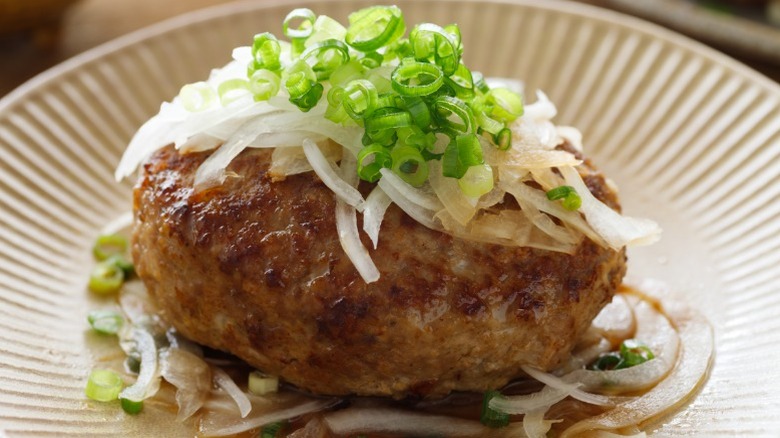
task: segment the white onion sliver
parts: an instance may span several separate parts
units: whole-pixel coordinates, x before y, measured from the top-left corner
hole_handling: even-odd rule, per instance
[[[158,363],[157,350],[154,338],[151,333],[145,329],[137,327],[132,329],[132,338],[135,344],[136,349],[140,355],[140,370],[135,383],[122,391],[118,396],[135,402],[139,402],[154,395],[159,388],[160,378]]]
[[[313,169],[327,187],[331,189],[336,195],[336,196],[347,204],[354,207],[359,211],[363,210],[365,202],[360,192],[341,177],[334,168],[333,164],[329,162],[316,143],[310,139],[303,140],[303,150]]]
[[[413,203],[428,210],[439,211],[444,207],[435,194],[430,191],[423,188],[416,188],[408,184],[397,175],[387,168],[381,168],[380,172],[382,176],[380,181],[384,181],[385,185],[391,185],[394,189],[408,200]]]
[[[238,419],[231,421],[226,421],[224,417],[224,413],[219,412],[206,414],[202,417],[199,429],[201,434],[208,437],[215,436],[228,436],[233,435],[263,426],[268,424],[289,419],[313,412],[321,411],[330,407],[337,403],[337,400],[327,399],[314,399],[290,407],[272,411],[264,411],[259,415],[252,415],[248,418],[244,419]]]
[[[365,207],[363,213],[363,229],[367,234],[371,240],[375,249],[377,248],[380,228],[387,209],[392,201],[380,187],[375,187],[366,199]]]
[[[616,250],[628,245],[643,245],[653,243],[659,239],[661,230],[655,222],[647,219],[640,219],[623,216],[594,197],[585,184],[577,170],[571,167],[561,167],[559,169],[567,184],[573,187],[577,192],[582,200],[580,210],[586,217],[589,224],[606,242],[609,246]]]
[[[564,391],[568,390],[571,397],[572,397],[583,402],[596,405],[607,406],[612,404],[609,398],[604,396],[588,393],[576,388],[570,390],[571,384],[553,375],[522,364],[521,368],[524,372],[536,380],[554,388]]]
[[[332,432],[341,435],[363,432],[381,432],[405,434],[434,435],[441,435],[451,437],[460,437],[479,436],[492,430],[484,426],[479,422],[453,417],[414,412],[388,408],[368,408],[352,407],[324,415],[324,420]]]
[[[473,218],[477,211],[473,200],[464,195],[458,184],[456,179],[443,176],[440,162],[433,160],[429,162],[429,183],[434,192],[449,214],[460,224],[465,226]]]
[[[177,388],[176,395],[176,401],[179,408],[177,420],[182,421],[198,411],[203,405],[211,389],[211,371],[209,365],[196,355],[188,351],[177,348],[171,348],[160,353],[160,371],[163,378]]]
[[[443,230],[435,218],[436,211],[427,209],[414,203],[409,200],[390,183],[383,177],[378,181],[378,185],[392,201],[408,215],[421,224],[431,229],[438,230]]]
[[[360,239],[355,208],[347,204],[339,197],[336,206],[336,225],[337,231],[342,248],[361,276],[366,283],[371,283],[379,280],[380,274],[367,250],[363,245]],[[341,177],[350,184],[357,184],[356,164],[355,158],[348,154],[342,158],[341,169]]]
[[[547,409],[539,409],[534,411],[526,413],[523,418],[523,428],[528,438],[546,438],[547,432],[551,429],[551,425],[549,422],[545,422],[544,415]]]
[[[226,392],[235,402],[239,409],[242,418],[246,417],[252,409],[252,405],[246,394],[242,391],[225,371],[217,367],[213,367],[212,373],[215,384]]]
[[[490,400],[489,407],[498,411],[510,414],[522,414],[537,411],[541,409],[545,411],[551,406],[569,396],[572,390],[576,389],[580,385],[576,384],[571,384],[556,388],[547,385],[539,391],[534,393],[523,395],[495,397]]]

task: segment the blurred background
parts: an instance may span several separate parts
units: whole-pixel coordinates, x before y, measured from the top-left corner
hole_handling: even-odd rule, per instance
[[[0,97],[5,95],[31,77],[64,60],[114,38],[156,22],[187,12],[229,1],[225,0],[0,0]],[[776,81],[780,82],[780,0],[579,0],[584,2],[638,16],[687,35],[734,57]]]

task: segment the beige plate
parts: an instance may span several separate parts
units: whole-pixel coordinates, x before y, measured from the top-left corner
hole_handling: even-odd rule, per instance
[[[661,244],[630,251],[631,276],[660,278],[708,315],[716,330],[717,356],[712,375],[696,400],[652,430],[659,435],[744,436],[776,436],[780,427],[780,145],[780,86],[734,61],[685,38],[637,20],[577,4],[524,1],[403,1],[398,1],[409,21],[458,22],[464,34],[468,65],[489,75],[525,79],[528,89],[543,88],[559,107],[558,123],[581,127],[589,153],[621,187],[626,212],[655,219],[666,229]],[[86,343],[95,341],[85,332],[86,280],[91,263],[90,246],[100,227],[129,207],[129,183],[115,184],[111,173],[133,132],[185,83],[205,77],[210,68],[229,61],[231,47],[246,44],[257,31],[280,32],[282,17],[300,2],[274,1],[232,4],[181,17],[127,36],[77,57],[33,79],[0,102],[0,436],[75,436],[123,434],[130,436],[177,436],[164,418],[128,418],[119,409],[86,402],[82,390],[92,357]],[[363,4],[355,1],[302,3],[345,22],[347,13]]]

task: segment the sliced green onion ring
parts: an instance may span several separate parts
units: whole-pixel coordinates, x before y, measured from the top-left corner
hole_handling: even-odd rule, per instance
[[[462,134],[456,136],[449,144],[445,150],[442,160],[442,174],[447,177],[462,178],[470,167],[483,163],[482,149],[478,139],[475,134]]]
[[[440,125],[449,129],[459,134],[471,133],[476,131],[476,121],[472,110],[461,100],[455,97],[449,96],[439,96],[433,103],[434,112]]]
[[[438,66],[426,62],[412,61],[406,59],[391,73],[391,83],[393,90],[403,96],[426,96],[435,92],[442,86],[443,82],[444,74]]]
[[[121,288],[125,278],[125,274],[122,268],[117,265],[113,260],[107,260],[97,264],[91,272],[88,284],[88,288],[93,292],[99,294],[112,294],[118,292]]]
[[[281,51],[281,46],[277,38],[269,32],[265,32],[254,36],[252,48],[252,53],[254,61],[252,65],[254,70],[263,69],[274,71],[278,71],[281,67],[280,57]],[[249,76],[252,76],[251,71]]]
[[[441,27],[431,23],[424,23],[415,27],[410,34],[410,40],[414,53],[415,60],[423,61],[433,59],[436,65],[440,67],[445,75],[449,76],[455,73],[460,63],[460,54],[459,43],[454,35]]]
[[[298,8],[291,11],[285,18],[283,24],[283,34],[290,39],[305,39],[311,35],[313,26],[316,20],[316,15],[312,10],[305,8]],[[295,20],[301,20],[297,27],[291,27],[291,26]]]
[[[562,200],[562,206],[568,210],[574,211],[580,208],[582,202],[581,198],[574,188],[570,186],[559,186],[546,192],[547,199],[553,201],[558,200]]]
[[[509,414],[503,413],[495,410],[489,407],[490,402],[493,398],[504,397],[499,391],[492,390],[494,391],[488,391],[484,394],[480,419],[481,423],[492,428],[499,428],[507,426],[510,422],[510,418]]]
[[[347,31],[345,39],[348,44],[358,50],[365,52],[374,51],[393,42],[402,36],[406,30],[405,24],[401,10],[395,6],[374,6],[357,11],[349,16],[350,25]]]
[[[354,119],[362,119],[372,114],[375,110],[377,106],[378,93],[374,84],[365,79],[352,80],[344,89],[343,100],[344,106],[348,114]]]
[[[133,401],[126,398],[120,398],[121,404],[122,409],[127,413],[131,415],[135,415],[141,412],[143,408],[143,401]]]
[[[392,166],[391,170],[411,186],[415,187],[419,187],[423,185],[427,179],[429,171],[427,163],[418,149],[408,146],[397,146],[391,150]]]
[[[492,190],[494,186],[493,175],[493,171],[491,166],[485,163],[478,165],[470,166],[467,170],[462,178],[458,179],[458,184],[463,194],[469,197],[478,198]]]
[[[371,136],[378,132],[386,130],[395,130],[404,127],[412,126],[413,122],[410,114],[405,111],[398,110],[396,111],[389,111],[383,114],[378,114],[365,119],[365,128],[367,133]]]
[[[388,168],[392,166],[392,159],[388,150],[380,144],[375,143],[361,149],[357,156],[357,170],[358,174],[361,179],[372,183],[378,181],[381,176],[380,170],[383,168]]]
[[[112,310],[93,310],[88,315],[87,319],[92,329],[101,334],[108,335],[116,335],[119,331],[124,323],[124,319],[120,313]]]
[[[327,80],[336,69],[350,60],[349,49],[346,44],[341,41],[334,39],[328,39],[313,45],[306,49],[300,56],[309,64],[316,75],[318,80]]]
[[[503,128],[496,134],[494,138],[494,142],[496,146],[499,150],[507,150],[511,148],[512,144],[512,131],[508,128]]]
[[[217,94],[211,85],[202,81],[185,85],[181,88],[178,96],[184,109],[190,112],[199,112],[205,110],[215,102],[217,97]]]
[[[114,371],[102,369],[95,369],[91,371],[86,384],[85,393],[88,398],[98,401],[105,402],[116,400],[123,387],[123,382],[120,376]]]
[[[222,107],[230,104],[230,103],[239,99],[245,95],[250,93],[250,85],[248,80],[242,79],[230,79],[219,84],[217,90]]]
[[[281,78],[275,73],[267,69],[259,69],[254,72],[251,77],[249,83],[249,88],[254,96],[255,101],[262,101],[267,100],[276,95],[279,91],[281,84]]]
[[[497,120],[509,123],[515,120],[523,114],[524,110],[522,99],[520,95],[506,88],[496,88],[490,90],[486,96],[486,101],[492,108],[491,116]]]
[[[110,234],[108,235],[102,235],[98,236],[92,249],[93,255],[97,261],[101,261],[105,260],[114,255],[119,254],[124,254],[127,250],[129,244],[127,238],[118,234]]]

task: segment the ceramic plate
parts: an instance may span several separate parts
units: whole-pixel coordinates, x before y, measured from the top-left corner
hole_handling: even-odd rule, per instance
[[[547,1],[398,1],[409,21],[458,22],[464,34],[467,65],[488,75],[524,79],[527,90],[542,88],[559,107],[558,123],[577,126],[583,131],[587,150],[620,187],[626,213],[656,219],[665,230],[661,243],[630,251],[630,276],[662,280],[703,312],[715,326],[716,360],[710,378],[698,396],[674,415],[648,429],[662,436],[775,436],[780,428],[780,221],[780,86],[729,58],[678,35],[635,19],[577,4]],[[184,84],[207,76],[210,68],[227,63],[233,46],[246,44],[255,32],[280,32],[282,18],[292,7],[305,6],[345,21],[347,13],[365,4],[357,1],[314,2],[260,1],[231,4],[187,15],[121,38],[77,57],[33,79],[0,101],[0,436],[180,436],[168,417],[128,417],[118,409],[88,402],[82,392],[94,353],[87,345],[94,341],[86,331],[85,310],[92,304],[85,287],[91,262],[90,247],[101,226],[129,208],[130,185],[114,183],[112,172],[132,133]]]

